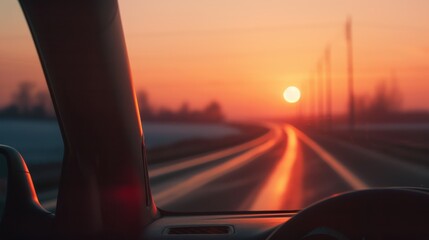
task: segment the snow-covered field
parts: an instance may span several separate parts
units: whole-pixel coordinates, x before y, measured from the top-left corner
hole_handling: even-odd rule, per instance
[[[4,144],[9,145],[19,150],[26,160],[27,164],[35,164],[61,161],[63,153],[63,143],[58,124],[54,121],[18,120],[0,120],[0,144]],[[144,123],[143,125],[146,144],[150,148],[172,144],[180,141],[198,138],[199,139],[208,139],[222,137],[239,134],[240,130],[224,124],[205,124],[171,123]]]

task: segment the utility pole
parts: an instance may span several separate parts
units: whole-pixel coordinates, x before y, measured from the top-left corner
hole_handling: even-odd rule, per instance
[[[298,121],[302,122],[303,115],[304,103],[303,98],[305,98],[304,81],[303,79],[300,84],[299,89],[301,89],[301,94],[300,98],[302,98],[296,103],[298,110],[297,109],[298,113],[297,115],[298,117]]]
[[[326,101],[327,115],[326,119],[327,123],[327,127],[328,131],[331,131],[332,127],[332,92],[331,73],[331,57],[330,46],[328,45],[325,52],[325,63],[326,91]]]
[[[322,74],[323,68],[323,61],[321,61],[318,63],[317,70],[317,76],[318,88],[319,100],[318,98],[319,104],[319,112],[318,116],[319,126],[321,130],[324,126],[324,108],[323,83],[323,72]]]
[[[354,130],[355,120],[355,106],[354,101],[353,70],[353,64],[352,33],[352,21],[350,17],[347,20],[345,29],[347,45],[347,49],[348,69],[348,79],[349,101],[349,130],[352,131]]]
[[[312,74],[309,80],[309,85],[311,99],[308,99],[312,102],[310,104],[311,120],[312,124],[316,125],[316,116],[317,118],[316,111],[316,97],[315,80],[315,76]]]

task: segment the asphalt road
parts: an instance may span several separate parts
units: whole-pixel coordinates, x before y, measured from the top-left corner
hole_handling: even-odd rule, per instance
[[[156,202],[161,209],[172,211],[220,211],[271,210],[300,209],[322,199],[341,192],[376,187],[405,186],[416,186],[429,187],[429,169],[405,160],[397,158],[325,135],[311,136],[290,125],[269,125],[271,131],[264,136],[246,144],[210,155],[180,160],[173,164],[152,166],[150,173],[152,190]]]
[[[206,212],[210,211],[289,210],[300,209],[312,203],[337,193],[374,187],[405,186],[416,186],[429,187],[429,168],[394,156],[390,156],[343,140],[325,135],[315,135],[307,134],[291,125],[285,124],[269,124],[270,131],[265,135],[241,145],[203,155],[151,166],[149,172],[152,190],[157,206],[168,211],[197,211]],[[52,208],[56,205],[53,197],[56,192],[45,192],[42,200],[47,208]]]

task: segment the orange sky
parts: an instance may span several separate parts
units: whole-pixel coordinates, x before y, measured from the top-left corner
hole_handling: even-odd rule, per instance
[[[296,1],[274,0],[265,1],[255,0],[121,0],[120,5],[134,82],[137,89],[146,89],[154,106],[179,107],[184,100],[194,107],[202,107],[212,100],[219,100],[229,118],[280,116],[294,114],[296,106],[285,103],[282,97],[283,89],[289,85],[304,86],[302,102],[305,111],[308,107],[307,82],[327,44],[332,45],[332,71],[335,112],[344,112],[346,105],[346,48],[344,38],[344,24],[348,14],[353,18],[356,90],[357,94],[371,94],[376,83],[382,79],[390,79],[393,71],[404,96],[403,109],[428,109],[429,67],[429,1],[423,0],[406,1],[392,0],[328,1],[310,0]],[[0,105],[5,103],[17,81],[28,79],[38,81],[42,88],[43,76],[25,23],[16,1],[1,1],[0,6]]]

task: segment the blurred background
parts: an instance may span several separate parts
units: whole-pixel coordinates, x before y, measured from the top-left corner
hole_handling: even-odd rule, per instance
[[[128,0],[119,2],[132,73],[148,148],[153,190],[161,206],[170,210],[267,210],[300,208],[329,195],[353,189],[380,186],[428,186],[427,171],[429,167],[429,96],[429,2],[422,0],[341,1],[337,0],[322,1],[192,0],[150,0],[144,1]],[[48,208],[54,209],[64,146],[43,72],[25,20],[17,1],[8,0],[0,2],[0,143],[13,146],[23,154],[31,170],[42,201]],[[249,199],[269,193],[271,177],[273,182],[292,182],[294,187],[280,191],[277,203],[261,198],[265,205]],[[320,148],[329,153],[359,181],[352,183],[344,180],[344,174],[325,162]],[[182,182],[185,195],[171,201],[164,200],[173,194],[172,177]],[[215,204],[203,204],[210,195],[222,194],[224,199]],[[339,142],[344,142],[354,147],[352,152],[349,148],[338,149]],[[347,153],[359,159],[376,159],[365,163],[350,159]],[[204,173],[206,177],[197,185],[194,177]],[[247,154],[244,162],[236,161],[236,156]],[[369,176],[367,172],[384,172],[377,177]],[[231,195],[238,191],[244,196],[240,200]],[[301,196],[290,200],[290,191]],[[283,159],[289,159],[290,166],[281,165]],[[232,162],[231,172],[224,170]],[[374,168],[362,169],[363,163]],[[291,92],[286,90],[292,86],[297,90]],[[231,184],[228,190],[223,189],[226,183]],[[409,174],[422,177],[409,178]]]

